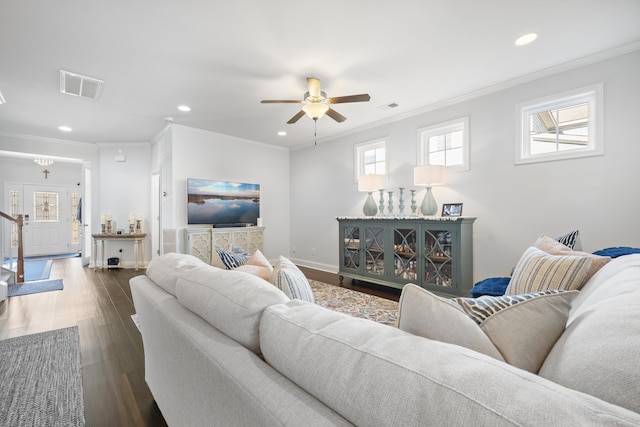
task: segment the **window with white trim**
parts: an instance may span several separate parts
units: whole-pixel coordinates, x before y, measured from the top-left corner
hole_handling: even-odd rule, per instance
[[[354,145],[354,153],[355,163],[354,167],[355,173],[355,181],[357,182],[358,175],[373,174],[387,175],[387,138],[379,140]]]
[[[530,163],[598,155],[604,154],[602,99],[602,83],[561,94],[519,104],[516,109],[518,126],[516,135],[515,164]]]
[[[469,152],[468,117],[458,119],[419,129],[418,130],[418,165],[440,165],[461,170],[469,170]]]

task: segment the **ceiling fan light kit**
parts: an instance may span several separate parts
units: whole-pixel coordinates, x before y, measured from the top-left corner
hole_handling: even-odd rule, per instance
[[[347,118],[331,108],[330,104],[357,102],[366,102],[370,100],[370,96],[367,94],[354,95],[328,98],[326,93],[320,89],[320,80],[312,77],[308,77],[307,82],[308,90],[304,95],[303,100],[262,100],[261,103],[299,103],[303,104],[302,109],[286,123],[291,124],[296,123],[302,116],[306,115],[315,121],[325,115],[325,114],[338,122],[343,122]]]

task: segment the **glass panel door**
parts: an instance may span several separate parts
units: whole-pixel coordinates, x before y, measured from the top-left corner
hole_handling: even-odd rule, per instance
[[[341,258],[342,267],[346,269],[352,269],[357,270],[360,266],[360,227],[356,225],[344,225],[342,230],[343,232],[343,237],[342,260]]]
[[[364,226],[365,236],[365,273],[375,275],[384,275],[385,268],[384,267],[384,228],[380,226],[374,226],[370,227]]]
[[[400,229],[397,228],[393,230],[394,248],[394,278],[410,281],[415,281],[417,277],[417,260],[418,262],[416,241],[417,241],[417,230],[412,228]]]
[[[452,242],[452,232],[448,230],[426,230],[424,233],[424,265],[425,283],[438,286],[447,287],[452,287],[452,263],[453,259]]]

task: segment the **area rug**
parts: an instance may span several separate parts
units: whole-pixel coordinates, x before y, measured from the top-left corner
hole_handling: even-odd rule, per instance
[[[0,421],[3,425],[15,427],[28,426],[85,426],[84,414],[78,326],[57,330],[2,340],[0,342]]]
[[[35,261],[28,261],[24,262],[24,278],[25,282],[35,281],[40,280],[44,280],[49,278],[53,262],[52,260],[37,260]]]
[[[52,280],[46,280],[18,283],[12,283],[8,285],[8,297],[18,296],[50,291],[61,290],[63,289],[63,281],[60,279],[54,279]]]
[[[313,280],[309,280],[314,296],[316,304],[339,312],[389,325],[396,326],[397,320],[398,302],[379,297]]]

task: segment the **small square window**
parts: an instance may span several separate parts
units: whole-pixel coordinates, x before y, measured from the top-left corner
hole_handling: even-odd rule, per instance
[[[604,153],[603,137],[602,112],[602,83],[593,86],[541,99],[519,104],[516,109],[517,118],[516,155],[515,163],[520,164],[600,155]]]
[[[355,160],[354,171],[354,178],[356,183],[358,175],[373,174],[387,175],[387,164],[386,153],[387,139],[379,140],[355,145],[354,156]]]
[[[418,165],[441,165],[462,170],[468,170],[469,166],[469,159],[468,117],[467,117],[428,127],[422,128],[418,130]]]

